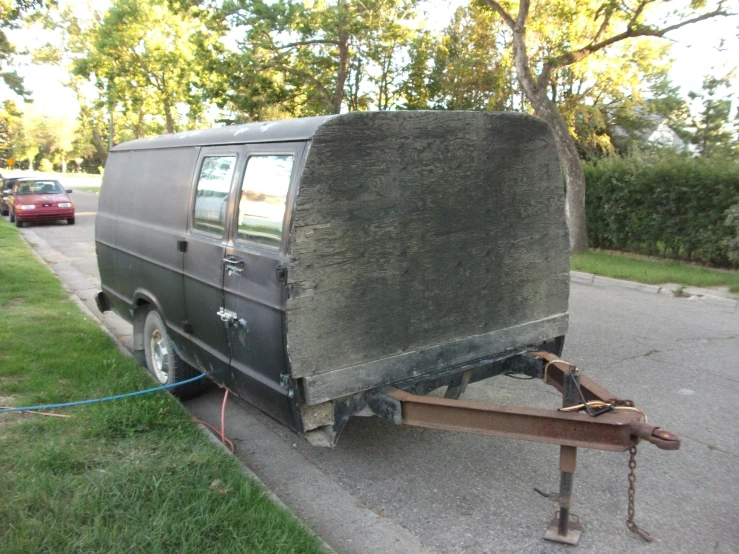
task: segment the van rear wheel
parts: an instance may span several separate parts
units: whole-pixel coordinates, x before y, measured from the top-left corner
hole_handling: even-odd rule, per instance
[[[144,326],[144,348],[147,368],[156,380],[163,385],[169,385],[182,382],[200,375],[199,371],[185,362],[176,354],[161,315],[155,310],[151,310],[147,315]],[[191,383],[170,389],[171,393],[181,399],[191,398],[203,391],[205,383],[203,379]]]

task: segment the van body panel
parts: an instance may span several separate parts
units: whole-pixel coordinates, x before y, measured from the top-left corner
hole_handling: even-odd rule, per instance
[[[117,223],[119,211],[119,202],[121,194],[128,188],[126,182],[129,177],[131,153],[127,152],[112,153],[111,151],[106,164],[105,174],[105,190],[100,193],[95,225],[95,238],[98,264],[102,286],[105,292],[120,297],[120,286],[116,264],[117,250]]]
[[[328,115],[286,120],[240,124],[211,129],[197,130],[144,138],[123,143],[113,148],[110,152],[117,152],[135,150],[160,150],[172,148],[180,148],[188,146],[210,146],[240,144],[253,144],[281,142],[293,142],[310,140],[320,126],[331,119],[342,116]]]
[[[282,203],[281,238],[279,243],[266,245],[238,236],[241,203],[248,205],[249,171],[245,171],[243,181],[235,187],[234,211],[231,232],[232,239],[226,247],[226,258],[237,260],[242,264],[235,272],[224,272],[224,304],[226,309],[236,314],[239,321],[227,328],[231,353],[231,365],[238,393],[261,408],[269,407],[272,416],[290,427],[295,427],[295,415],[292,401],[288,396],[287,387],[283,386],[285,376],[289,375],[284,349],[284,319],[283,284],[278,279],[277,268],[286,266],[287,258],[284,253],[289,226],[288,200],[299,181],[299,170],[306,143],[251,144],[246,148],[247,168],[252,160],[268,157],[292,158],[292,170]]]
[[[229,198],[244,164],[243,146],[203,147],[197,159],[197,169],[193,174],[186,207],[183,212],[187,220],[183,227],[187,227],[187,251],[184,256],[184,303],[188,320],[191,324],[190,346],[182,349],[188,354],[188,361],[205,371],[215,373],[214,378],[226,386],[233,385],[229,368],[230,354],[226,325],[218,314],[224,303],[223,298],[224,260],[226,244],[228,240]],[[228,163],[230,177],[220,173],[210,180],[216,183],[220,193],[225,192],[225,196],[196,196],[200,186],[207,193],[207,172],[212,171],[219,172],[220,168],[207,166],[212,159]],[[202,215],[200,230],[195,219],[196,207]]]
[[[176,247],[187,220],[188,184],[192,179],[198,148],[178,148],[160,152],[144,151],[127,153],[130,174],[125,188],[118,201],[119,210],[117,218],[116,241],[117,254],[116,265],[120,285],[118,292],[133,304],[148,297],[156,298],[160,313],[174,333],[182,335],[182,322],[185,318],[183,266],[184,262],[183,253]]]

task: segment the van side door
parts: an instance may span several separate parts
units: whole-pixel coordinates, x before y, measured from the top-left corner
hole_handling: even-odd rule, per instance
[[[185,299],[188,322],[184,327],[189,331],[189,340],[184,346],[183,358],[206,372],[215,371],[214,379],[222,384],[229,379],[230,352],[225,324],[221,318],[223,307],[223,275],[225,250],[229,217],[229,202],[232,186],[243,162],[243,146],[202,148],[199,156],[191,200],[184,268],[185,282]]]
[[[281,143],[246,146],[246,167],[241,184],[237,186],[232,223],[232,240],[226,248],[224,283],[224,299],[226,309],[233,313],[234,321],[228,328],[232,355],[231,362],[232,372],[238,393],[289,427],[296,428],[292,404],[282,378],[287,370],[284,341],[284,286],[282,279],[287,262],[287,243],[290,209],[297,186],[305,143]]]

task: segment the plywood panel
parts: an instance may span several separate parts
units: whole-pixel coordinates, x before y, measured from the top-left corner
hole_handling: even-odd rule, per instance
[[[288,353],[295,377],[313,376],[373,362],[374,371],[394,372],[377,361],[541,320],[566,312],[569,288],[569,248],[564,218],[563,185],[553,139],[543,121],[522,114],[471,112],[379,112],[347,114],[327,121],[314,136],[296,203],[290,239],[289,298],[287,303]],[[479,349],[481,356],[491,354],[483,344]]]

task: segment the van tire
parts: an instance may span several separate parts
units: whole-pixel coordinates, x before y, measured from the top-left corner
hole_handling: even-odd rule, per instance
[[[66,220],[69,225],[74,225],[75,223],[75,217],[69,217],[71,218],[67,218]]]
[[[192,367],[179,357],[175,351],[162,318],[156,310],[152,309],[147,315],[144,326],[144,348],[147,368],[157,382],[162,385],[169,385],[188,380],[201,374],[197,369]],[[169,389],[174,396],[184,400],[194,397],[204,390],[205,378],[189,384]]]
[[[15,219],[15,223],[16,227],[20,228],[24,226],[24,222],[23,222],[16,217]]]

